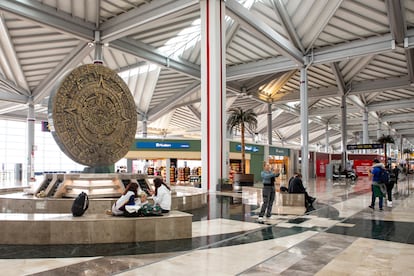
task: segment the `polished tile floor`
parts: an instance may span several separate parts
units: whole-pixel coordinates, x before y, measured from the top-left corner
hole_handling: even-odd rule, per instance
[[[307,188],[312,196],[316,196],[315,210],[308,211],[301,207],[283,207],[278,193],[273,212],[273,218],[264,224],[256,223],[261,198],[259,189],[248,189],[242,193],[220,192],[208,194],[208,207],[191,211],[193,215],[192,238],[184,240],[103,245],[29,246],[0,246],[0,267],[1,275],[212,275],[414,275],[414,192],[413,177],[400,180],[394,191],[393,208],[385,207],[383,211],[369,209],[371,193],[369,179],[361,178],[355,183],[333,182],[322,179],[311,180]]]

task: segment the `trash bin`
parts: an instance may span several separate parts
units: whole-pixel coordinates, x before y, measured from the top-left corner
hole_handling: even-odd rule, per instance
[[[326,179],[328,180],[332,180],[333,176],[333,165],[331,164],[327,164],[326,167]]]
[[[21,182],[22,180],[23,171],[22,170],[22,164],[20,163],[16,163],[15,166],[14,173],[15,177],[15,181],[17,182]]]

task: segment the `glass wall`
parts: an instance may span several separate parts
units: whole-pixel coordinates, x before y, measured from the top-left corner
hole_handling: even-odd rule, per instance
[[[9,179],[13,179],[14,172],[16,164],[22,164],[23,169],[25,170],[27,166],[27,122],[20,121],[0,120],[0,168],[1,176],[0,180]],[[34,169],[35,173],[48,172],[59,172],[82,171],[85,166],[84,166],[73,161],[62,152],[52,136],[51,132],[46,132],[42,131],[41,122],[36,122],[35,127],[35,137],[34,142],[35,146],[34,157]],[[26,176],[26,170],[22,175]]]

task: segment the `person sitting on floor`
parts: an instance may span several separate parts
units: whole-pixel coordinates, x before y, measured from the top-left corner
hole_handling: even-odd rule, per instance
[[[316,198],[309,196],[309,195],[306,190],[306,189],[303,185],[302,179],[302,175],[299,173],[295,173],[296,176],[291,180],[289,184],[289,188],[288,192],[291,193],[303,193],[305,196],[305,206],[307,209],[311,207]]]
[[[135,182],[130,181],[128,185],[126,186],[125,190],[121,196],[113,205],[111,210],[106,210],[106,214],[111,215],[117,216],[121,216],[124,214],[125,210],[125,206],[130,205],[135,205],[135,198],[137,198],[138,197],[137,192],[138,188],[138,184]]]

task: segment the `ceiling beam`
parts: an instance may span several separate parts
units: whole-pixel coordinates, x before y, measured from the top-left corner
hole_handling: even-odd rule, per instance
[[[234,0],[226,0],[226,14],[231,16],[233,19],[237,20],[239,24],[243,27],[252,28],[272,41],[274,45],[278,52],[294,61],[297,65],[304,65],[303,55],[291,42],[281,35],[274,30],[265,23],[253,15],[250,11]]]
[[[414,112],[411,112],[407,113],[395,114],[389,115],[385,115],[381,117],[382,122],[383,121],[392,122],[409,121],[412,121],[414,117]]]
[[[189,85],[181,92],[174,95],[174,99],[164,101],[147,112],[147,120],[150,121],[154,121],[166,114],[170,109],[176,108],[176,103],[184,101],[182,100],[200,89],[200,83],[199,81],[195,81]]]
[[[184,74],[198,80],[202,79],[201,78],[201,72],[200,65],[193,64],[178,58],[173,58],[166,56],[158,51],[157,49],[151,46],[135,40],[128,38],[124,38],[113,41],[110,45],[111,47],[123,52],[128,53],[139,58],[156,64],[162,67],[171,69]]]
[[[5,68],[7,78],[11,80],[19,86],[27,91],[31,91],[27,83],[22,69],[18,58],[11,38],[8,31],[4,18],[2,14],[0,14],[0,58],[1,64],[6,64]]]
[[[411,122],[407,123],[392,123],[391,122],[390,127],[397,130],[406,129],[414,129],[414,122]]]
[[[0,89],[4,89],[6,92],[10,93],[14,93],[26,96],[30,96],[31,94],[29,90],[25,90],[25,89],[18,86],[14,83],[9,80],[5,79],[0,73]]]
[[[410,83],[413,84],[414,84],[414,49],[406,49],[405,51],[406,55],[407,65],[407,69]]]
[[[381,92],[385,90],[404,89],[411,89],[413,88],[410,83],[408,77],[395,77],[397,78],[384,79],[370,80],[366,80],[359,82],[353,82],[352,85],[348,85],[349,90],[348,95],[355,95],[371,93],[377,92]],[[334,97],[340,97],[341,95],[337,87],[335,86],[328,87],[314,88],[308,90],[308,99],[316,99]],[[292,91],[287,93],[279,98],[274,100],[274,103],[286,103],[300,100],[300,91]]]
[[[226,72],[227,81],[235,80],[270,74],[298,69],[299,67],[297,64],[285,57],[279,56],[281,57],[272,58],[264,60],[256,61],[233,66],[227,67]]]
[[[339,106],[334,106],[330,107],[320,108],[315,108],[309,109],[308,113],[310,117],[321,116],[332,116],[339,115],[340,113],[341,107]],[[356,113],[360,112],[360,108],[359,107],[347,106],[347,112],[348,114],[352,113]]]
[[[335,63],[331,63],[331,67],[332,71],[334,74],[338,89],[341,94],[344,95],[346,94],[345,82],[339,67],[338,62],[333,62]]]
[[[367,105],[368,110],[371,111],[378,111],[391,110],[408,108],[412,108],[414,105],[414,98],[410,98],[412,99],[405,99],[390,101],[386,101],[378,102]]]
[[[197,110],[198,109],[193,106],[193,105],[189,105],[187,106],[190,110],[196,117],[197,118],[201,121],[201,113]]]
[[[310,144],[313,144],[321,140],[325,140],[327,134],[326,133],[326,132],[310,140],[309,141]],[[331,136],[338,135],[338,131],[330,129],[329,131],[328,129],[328,134],[329,138]]]
[[[399,129],[398,134],[406,136],[407,135],[412,135],[410,136],[414,135],[414,130],[412,129],[402,129],[404,130],[400,130]]]
[[[330,63],[343,60],[344,59],[352,59],[354,58],[368,55],[384,53],[392,51],[395,49],[395,43],[390,34],[387,34],[382,36],[377,36],[366,39],[343,43],[333,46],[324,47],[316,50],[308,55],[309,60],[310,60],[315,64],[321,64]]]
[[[403,10],[403,6],[400,0],[385,0],[390,27],[391,32],[394,40],[399,44],[403,43],[405,35],[406,30],[404,14]]]
[[[133,9],[130,11],[114,17],[107,21],[102,23],[100,27],[102,41],[103,43],[112,41],[136,33],[135,29],[139,26],[169,15],[176,13],[176,12],[187,8],[194,5],[194,10],[199,8],[197,0],[164,0],[162,1],[153,1],[148,4],[144,5],[137,9]]]
[[[33,102],[36,104],[42,102],[43,98],[47,95],[49,95],[52,90],[59,81],[62,76],[62,72],[67,72],[71,70],[81,63],[82,60],[92,51],[93,47],[90,47],[86,42],[81,42],[51,71],[47,77],[43,79],[33,92]]]
[[[309,54],[307,57],[312,63],[317,64],[333,63],[333,62],[369,55],[389,52],[395,49],[394,41],[390,34],[381,36],[368,38],[363,40],[343,43],[333,46],[322,47]],[[265,60],[252,62],[234,66],[227,68],[227,79],[233,80],[243,78],[250,77],[258,75],[274,73],[283,71],[287,71],[300,68],[297,64],[285,57],[277,57]],[[413,35],[412,42],[406,47],[414,48],[414,33]]]
[[[289,35],[290,41],[293,41],[294,43],[300,50],[304,54],[305,50],[302,43],[300,38],[290,17],[282,0],[277,0],[275,1],[271,1],[271,3],[273,3],[274,8],[282,22],[285,29]]]
[[[58,30],[58,31],[66,33],[76,37],[82,40],[90,41],[94,41],[94,35],[95,25],[93,24],[77,18],[66,13],[58,11],[54,8],[37,1],[28,1],[2,0],[0,3],[0,10],[6,11],[15,15],[21,18],[27,19],[44,26],[51,27]]]
[[[0,88],[0,101],[2,101],[18,103],[24,104],[28,102],[29,97],[24,95],[17,94],[13,94],[8,91],[3,89],[4,88]]]

